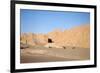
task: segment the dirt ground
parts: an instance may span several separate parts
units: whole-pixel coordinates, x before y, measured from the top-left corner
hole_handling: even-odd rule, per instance
[[[66,49],[62,48],[47,48],[39,46],[38,47],[34,47],[22,49],[21,50],[20,57],[21,55],[20,62],[23,63],[28,63],[43,62],[48,62],[63,61],[68,61],[83,60],[89,60],[90,58],[90,49],[88,48],[78,48],[78,47],[73,49],[72,47],[67,47]]]

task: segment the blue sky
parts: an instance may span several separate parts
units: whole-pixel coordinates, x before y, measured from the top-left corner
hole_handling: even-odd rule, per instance
[[[21,9],[20,12],[21,20],[20,24],[21,22],[21,33],[26,33],[30,32],[35,33],[47,33],[52,31],[56,29],[60,29],[63,30],[70,29],[74,27],[76,27],[82,25],[90,24],[90,13],[86,12],[77,12],[61,11],[55,11],[39,10],[33,10],[25,9]]]

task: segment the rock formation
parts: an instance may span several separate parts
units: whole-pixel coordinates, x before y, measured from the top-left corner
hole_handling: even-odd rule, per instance
[[[27,33],[22,33],[21,36],[21,43],[25,43],[33,46],[38,45],[47,46],[45,47],[50,46],[59,48],[68,46],[75,47],[90,48],[90,25],[83,25],[81,26],[80,26],[70,29],[62,31],[63,30],[55,30],[51,32],[49,32],[46,34],[41,34]],[[49,39],[50,39],[54,42],[49,43],[48,40]]]
[[[52,39],[57,45],[62,46],[69,46],[78,47],[89,48],[90,46],[90,26],[89,25],[85,25],[83,26],[79,26],[68,30],[60,31],[53,31],[48,33],[48,36],[52,38]]]

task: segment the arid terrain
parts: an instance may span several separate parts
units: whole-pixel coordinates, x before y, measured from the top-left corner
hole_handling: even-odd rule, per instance
[[[43,34],[27,33],[21,33],[21,40],[20,38],[21,42],[21,63],[27,63],[42,62],[46,62],[63,61],[67,61],[84,60],[89,60],[90,58],[90,26],[88,25],[80,25],[82,26],[75,27],[71,29],[66,30],[56,29],[52,31],[47,33],[48,34]]]

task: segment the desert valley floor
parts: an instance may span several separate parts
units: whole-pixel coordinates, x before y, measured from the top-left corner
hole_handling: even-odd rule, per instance
[[[44,62],[49,62],[64,61],[69,61],[84,60],[89,60],[90,56],[90,49],[88,48],[80,48],[76,47],[78,48],[67,47],[66,49],[58,48],[47,48],[39,46],[35,46],[37,47],[25,48],[27,49],[21,49],[21,54],[20,52],[21,56],[20,61],[22,63],[29,63]]]

